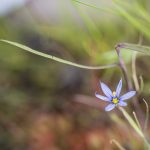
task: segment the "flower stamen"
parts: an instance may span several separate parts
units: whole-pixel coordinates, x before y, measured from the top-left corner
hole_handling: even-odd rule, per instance
[[[115,91],[112,93],[114,97],[115,95],[116,97],[116,92]]]
[[[119,101],[117,97],[116,96],[116,92],[115,91],[111,94],[113,95],[112,102],[113,104],[117,104]]]
[[[115,105],[116,104],[119,102],[118,98],[113,98],[112,101]]]

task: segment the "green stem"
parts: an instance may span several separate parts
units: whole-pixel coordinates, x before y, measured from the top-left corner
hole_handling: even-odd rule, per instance
[[[119,107],[119,109],[123,114],[125,118],[126,118],[129,123],[133,128],[139,135],[143,140],[148,149],[150,149],[150,145],[145,137],[143,133],[135,122],[125,110],[126,109],[124,109],[121,107]]]
[[[111,9],[109,9],[106,7],[107,8],[102,7],[98,7],[94,5],[87,3],[81,2],[83,1],[75,0],[71,0],[74,2],[87,6],[98,10],[105,11],[106,11],[112,14],[116,14],[116,12]]]
[[[127,150],[123,147],[122,146],[117,140],[113,139],[109,142],[112,144],[113,143],[121,150]]]
[[[84,69],[89,69],[94,70],[105,69],[115,67],[119,65],[117,63],[105,65],[97,66],[87,66],[71,62],[57,57],[43,53],[36,50],[34,50],[24,45],[14,42],[6,40],[0,39],[1,42],[4,42],[11,45],[15,46],[24,50],[40,56],[50,59],[54,60],[58,62],[73,66]]]

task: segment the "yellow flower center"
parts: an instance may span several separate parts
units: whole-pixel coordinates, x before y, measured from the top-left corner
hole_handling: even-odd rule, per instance
[[[117,104],[119,101],[117,97],[114,96],[116,96],[116,92],[115,91],[112,93],[115,98],[112,99],[112,103]]]
[[[116,98],[113,98],[112,101],[115,105],[116,104],[120,101]]]

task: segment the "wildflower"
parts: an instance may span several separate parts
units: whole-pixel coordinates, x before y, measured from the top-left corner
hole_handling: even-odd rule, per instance
[[[104,96],[97,94],[97,91],[95,94],[96,97],[104,101],[110,102],[110,104],[109,105],[105,107],[105,111],[110,111],[115,108],[115,106],[119,105],[120,106],[127,106],[127,102],[126,104],[125,100],[129,99],[135,95],[136,93],[136,91],[130,91],[125,94],[121,96],[120,95],[122,87],[122,79],[121,79],[118,84],[116,90],[117,91],[112,92],[109,87],[105,84],[101,82],[100,81],[101,88],[103,92],[106,95]]]

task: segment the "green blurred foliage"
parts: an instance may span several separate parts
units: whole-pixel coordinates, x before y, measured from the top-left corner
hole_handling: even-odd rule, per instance
[[[81,94],[90,100],[96,101],[94,98],[94,93],[98,88],[98,81],[101,80],[108,82],[113,87],[118,81],[122,75],[120,68],[113,68],[105,70],[89,71],[72,67],[37,56],[21,50],[17,48],[0,42],[0,136],[0,146],[2,150],[19,149],[46,150],[46,144],[50,149],[71,150],[81,150],[113,149],[113,146],[108,144],[110,139],[115,138],[124,146],[128,149],[142,149],[143,145],[142,141],[135,134],[124,122],[118,124],[110,122],[110,117],[103,110],[104,107],[97,110],[73,101],[76,94]],[[150,31],[150,20],[148,4],[148,0],[141,1],[137,0],[132,1],[121,1],[115,0],[110,4],[108,8],[100,5],[95,0],[92,4],[100,9],[95,9],[76,2],[66,0],[62,2],[59,11],[63,13],[59,16],[56,16],[58,21],[49,20],[45,20],[36,15],[30,4],[11,12],[7,15],[0,18],[0,38],[21,43],[39,51],[72,61],[78,63],[88,65],[97,65],[110,64],[118,61],[117,55],[115,51],[115,45],[121,42],[125,42],[138,44],[139,38],[143,34],[143,44],[149,45]],[[149,97],[150,86],[149,73],[149,57],[138,54],[136,64],[138,77],[142,75],[144,82],[144,89],[139,97]],[[127,65],[130,77],[132,77],[131,62],[133,53],[130,51],[122,51],[122,55]],[[85,3],[91,3],[93,2],[84,0]],[[122,131],[122,126],[126,130]],[[88,95],[92,96],[86,97]]]

